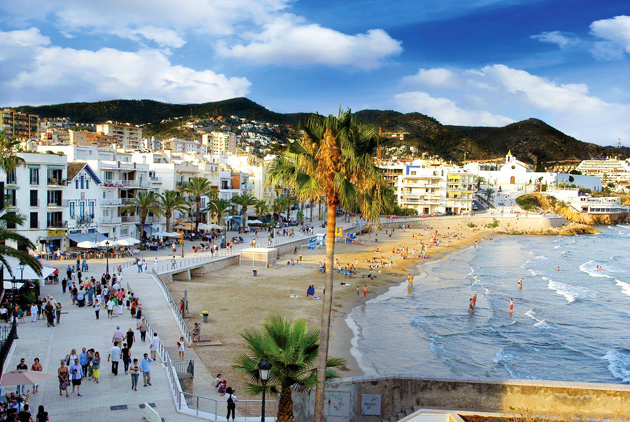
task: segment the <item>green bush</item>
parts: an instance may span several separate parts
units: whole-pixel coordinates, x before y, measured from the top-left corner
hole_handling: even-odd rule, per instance
[[[495,218],[493,218],[493,222],[485,225],[486,228],[497,228],[499,225],[499,223],[497,219]]]
[[[477,227],[477,225],[471,222],[469,224],[468,222],[468,227],[473,228]]]

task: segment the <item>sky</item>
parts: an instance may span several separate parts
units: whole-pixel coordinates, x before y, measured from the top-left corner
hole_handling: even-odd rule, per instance
[[[535,117],[578,139],[603,145],[630,144],[630,3],[626,0],[187,0],[183,1],[161,0],[23,0],[16,2],[0,2],[0,106],[35,105],[118,99],[150,99],[174,103],[199,103],[245,96],[273,111],[335,113],[339,109],[375,109],[424,113],[447,125],[500,126]]]

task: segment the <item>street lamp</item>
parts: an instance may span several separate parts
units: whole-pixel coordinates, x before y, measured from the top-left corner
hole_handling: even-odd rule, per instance
[[[106,275],[109,275],[109,247],[110,243],[109,240],[107,240],[105,241],[106,251]]]
[[[259,375],[262,385],[262,409],[261,422],[265,422],[265,394],[267,381],[269,380],[270,371],[272,367],[272,364],[268,362],[267,358],[268,357],[264,356],[262,361],[258,365],[259,371]]]
[[[13,318],[12,323],[13,339],[15,340],[19,339],[17,331],[17,319],[18,315],[16,301],[17,293],[17,289],[16,287],[17,283],[15,275],[12,280],[12,286],[13,292],[12,296]],[[25,266],[24,262],[20,262],[18,266],[21,274],[21,278],[20,279],[23,284],[23,274]]]

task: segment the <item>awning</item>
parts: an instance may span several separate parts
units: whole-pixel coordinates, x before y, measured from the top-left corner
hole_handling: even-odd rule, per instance
[[[151,235],[159,232],[159,229],[151,226],[149,225],[145,225],[144,227],[144,231],[147,235]],[[140,225],[141,224],[137,224],[138,229]]]
[[[80,233],[76,234],[68,234],[67,236],[72,242],[79,243],[85,241],[90,241],[94,242],[95,240],[95,233]],[[107,237],[100,233],[96,233],[96,242],[99,242],[104,240],[108,238]]]

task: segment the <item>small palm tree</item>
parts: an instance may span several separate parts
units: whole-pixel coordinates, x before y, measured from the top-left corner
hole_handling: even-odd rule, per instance
[[[288,422],[293,421],[293,409],[292,390],[309,392],[317,383],[317,360],[319,349],[319,329],[308,329],[306,319],[291,320],[279,315],[272,315],[264,322],[261,330],[249,329],[242,333],[241,337],[245,340],[247,352],[238,356],[233,367],[247,374],[250,381],[245,389],[251,394],[259,394],[263,391],[260,384],[258,364],[265,356],[272,365],[266,388],[272,392],[280,394],[277,417],[277,422]],[[339,367],[345,363],[342,359],[331,358],[327,360],[326,373],[326,380],[338,377],[330,368]]]
[[[264,216],[269,212],[269,207],[267,204],[265,200],[258,200],[254,205],[255,210],[256,214],[260,221],[263,221]]]
[[[159,197],[155,192],[150,191],[146,192],[139,192],[138,195],[129,202],[124,209],[125,212],[136,212],[140,218],[140,227],[141,233],[140,238],[144,240],[145,236],[144,230],[147,218],[150,213],[154,215],[162,215],[163,212],[160,206]]]
[[[204,196],[210,199],[216,198],[218,194],[218,190],[210,184],[210,182],[207,178],[199,177],[193,177],[183,186],[182,190],[189,195],[195,204],[195,232],[198,232],[201,212],[201,200]]]
[[[286,197],[277,197],[274,201],[272,208],[273,212],[278,215],[278,221],[280,220],[281,216],[281,212],[285,210],[287,206],[286,204],[287,202]]]
[[[18,244],[24,246],[28,249],[35,249],[35,245],[26,237],[18,233],[4,228],[10,223],[18,225],[23,224],[26,218],[14,212],[8,212],[0,217],[1,224],[0,225],[0,261],[11,275],[15,275],[6,258],[7,256],[15,258],[34,270],[40,277],[42,273],[42,266],[40,262],[27,252],[16,249],[6,245],[5,241],[14,241]]]
[[[180,192],[173,190],[167,190],[158,195],[159,206],[162,208],[162,212],[166,219],[167,232],[172,232],[171,221],[173,216],[173,212],[178,211],[184,211],[189,209],[189,206],[185,199]]]
[[[20,147],[20,142],[14,137],[8,137],[5,131],[0,131],[0,169],[4,170],[7,174],[17,169],[17,167],[25,165],[24,159],[14,154],[18,151]]]
[[[248,193],[241,193],[243,194],[232,197],[232,202],[237,205],[241,206],[242,211],[243,227],[247,226],[246,216],[248,207],[252,205],[256,204],[257,200],[254,196]]]
[[[228,212],[234,208],[231,202],[223,198],[218,198],[210,201],[208,205],[207,210],[212,217],[217,217],[219,225],[222,225],[223,218],[224,214]]]

